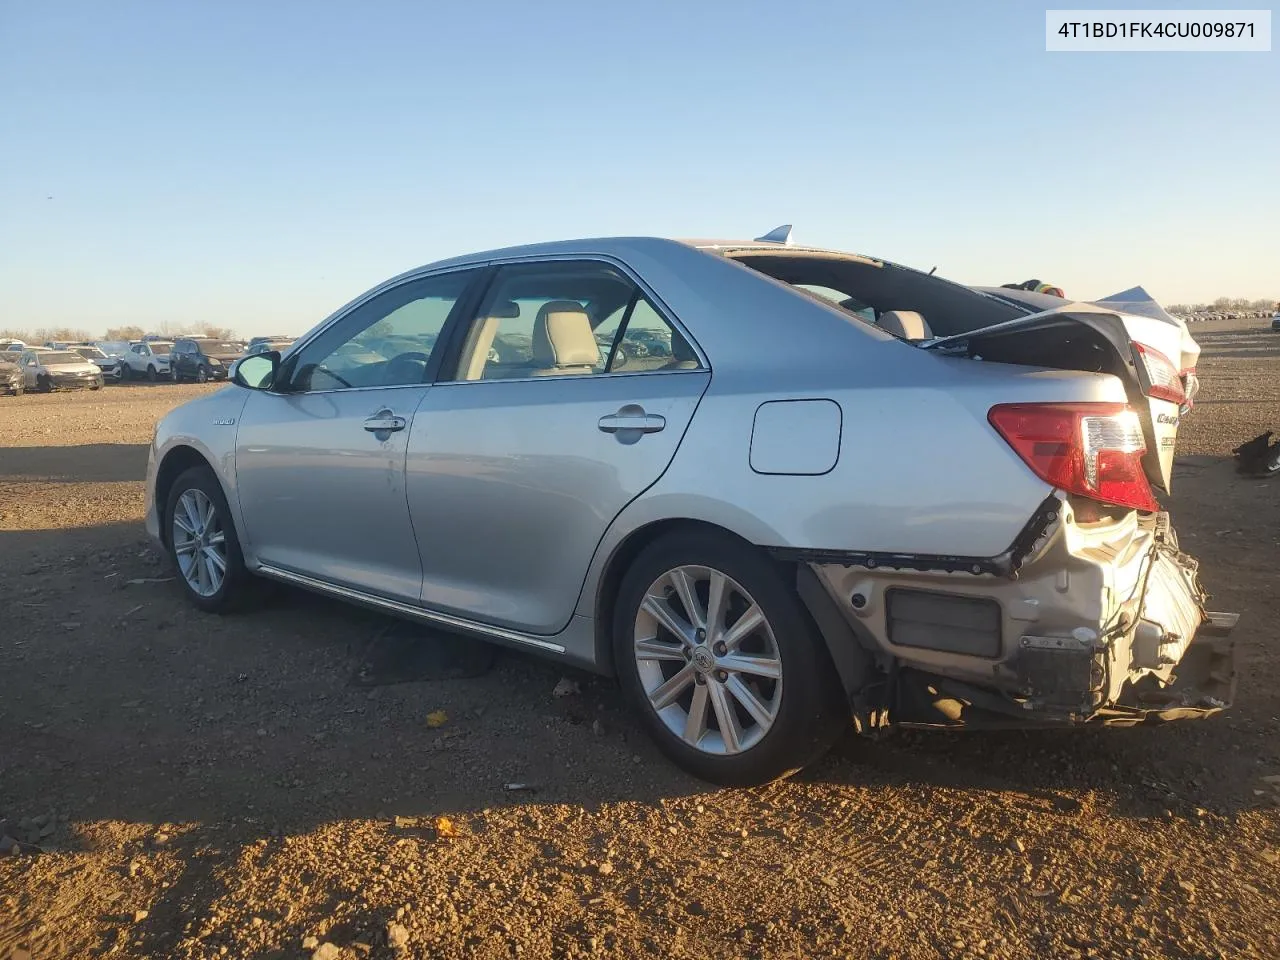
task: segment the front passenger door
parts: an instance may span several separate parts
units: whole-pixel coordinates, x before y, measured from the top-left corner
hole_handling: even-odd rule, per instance
[[[270,390],[252,390],[242,411],[237,435],[235,471],[248,540],[260,563],[392,599],[417,603],[421,582],[421,565],[406,502],[404,481],[406,446],[414,418],[440,360],[435,347],[442,329],[481,271],[471,269],[409,280],[366,300],[320,332],[284,362]]]

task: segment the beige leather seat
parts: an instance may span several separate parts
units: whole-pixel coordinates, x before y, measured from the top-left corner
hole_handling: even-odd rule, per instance
[[[486,316],[478,319],[472,327],[465,342],[462,355],[465,365],[460,380],[481,380],[501,320],[519,318],[521,309],[513,300],[493,304]]]
[[[672,359],[663,365],[662,369],[668,370],[677,369],[698,369],[700,365],[692,347],[680,333],[673,332],[671,340]]]
[[[878,324],[881,328],[897,337],[910,341],[924,340],[932,338],[932,333],[927,323],[919,312],[911,311],[889,310],[880,314]]]
[[[541,376],[594,373],[600,362],[600,353],[587,313],[578,302],[566,300],[548,301],[541,307],[536,317],[532,337],[532,353],[536,368],[532,375]]]

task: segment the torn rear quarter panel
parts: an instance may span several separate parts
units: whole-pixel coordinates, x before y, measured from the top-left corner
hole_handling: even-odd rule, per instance
[[[1179,551],[1164,519],[1130,512],[1098,522],[1081,523],[1070,501],[1063,499],[1054,521],[1043,531],[1019,570],[1011,575],[866,567],[843,563],[815,563],[813,568],[844,617],[871,641],[884,671],[924,683],[911,699],[915,706],[900,704],[897,722],[926,722],[912,715],[933,696],[948,703],[935,722],[964,724],[964,707],[1019,722],[1135,722],[1173,710],[1203,716],[1226,708],[1234,682],[1230,641],[1221,640],[1223,616],[1206,614],[1195,561]]]

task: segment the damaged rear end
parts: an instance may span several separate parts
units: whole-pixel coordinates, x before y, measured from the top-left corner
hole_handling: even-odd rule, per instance
[[[856,697],[861,723],[943,726],[1097,723],[1120,724],[1210,716],[1230,705],[1235,689],[1233,614],[1212,612],[1198,578],[1198,563],[1180,550],[1168,515],[1156,500],[1155,490],[1170,491],[1176,430],[1191,401],[1178,363],[1180,330],[1158,321],[1075,305],[924,344],[924,349],[984,361],[1113,375],[1123,383],[1128,403],[998,403],[987,413],[990,426],[1053,491],[1005,554],[991,558],[950,558],[950,563],[922,563],[910,558],[838,558],[811,568],[858,638],[875,653],[881,677]]]

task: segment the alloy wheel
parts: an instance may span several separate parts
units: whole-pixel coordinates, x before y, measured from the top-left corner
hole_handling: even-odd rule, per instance
[[[742,586],[722,572],[707,566],[685,565],[664,572],[648,588],[635,618],[633,649],[641,684],[651,707],[673,734],[698,751],[714,755],[734,755],[751,749],[769,732],[778,716],[783,690],[782,660],[774,633],[761,607]]]
[[[201,490],[193,488],[185,491],[174,505],[171,534],[174,553],[180,571],[189,587],[198,595],[206,598],[214,596],[221,588],[226,577],[228,562],[225,530],[218,509],[210,497]]]

